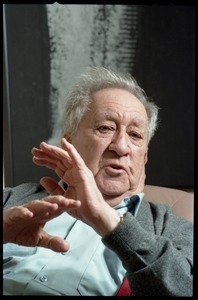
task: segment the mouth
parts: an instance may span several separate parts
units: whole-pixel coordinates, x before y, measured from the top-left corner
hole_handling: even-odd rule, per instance
[[[114,164],[111,164],[109,167],[116,170],[125,170],[123,166]]]
[[[110,164],[106,166],[106,171],[109,175],[114,177],[115,175],[116,177],[126,172],[126,170],[122,165],[116,164]]]

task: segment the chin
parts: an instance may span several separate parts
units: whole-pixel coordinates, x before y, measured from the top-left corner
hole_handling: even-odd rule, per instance
[[[122,189],[118,189],[114,188],[115,189],[100,189],[101,192],[105,201],[109,202],[107,203],[114,201],[118,202],[117,204],[125,198],[128,193],[128,189],[123,190],[123,187]],[[114,205],[110,205],[112,206],[116,205],[115,203]]]
[[[109,196],[104,196],[104,200],[110,205],[108,206],[114,207],[120,203],[124,198],[124,196],[122,195],[120,196],[115,197],[111,196],[113,197]]]
[[[102,192],[106,192],[106,194],[120,194],[124,193],[129,190],[129,186],[128,185],[124,185],[122,182],[122,184],[118,183],[115,183],[110,185],[108,184],[102,185],[98,185],[99,188]]]
[[[120,181],[120,178],[119,180],[114,178],[113,179],[111,178],[98,177],[94,179],[96,179],[96,183],[105,200],[108,199],[118,198],[118,197],[123,199],[130,189],[129,181],[125,178],[124,179]]]

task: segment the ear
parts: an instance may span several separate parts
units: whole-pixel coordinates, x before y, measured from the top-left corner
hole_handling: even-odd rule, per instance
[[[72,143],[71,133],[66,133],[62,136],[70,143]]]

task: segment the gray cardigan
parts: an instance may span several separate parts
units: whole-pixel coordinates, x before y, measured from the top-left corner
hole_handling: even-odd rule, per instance
[[[143,201],[135,218],[131,213],[127,213],[123,221],[110,235],[103,237],[102,241],[108,247],[117,253],[124,266],[127,271],[127,277],[132,289],[132,296],[193,296],[192,278],[193,254],[193,224],[190,222],[178,217],[172,213],[171,209],[166,205]],[[35,199],[40,199],[47,196],[46,191],[38,184],[31,183],[27,184],[23,184],[14,188],[4,188],[4,209],[14,205],[20,205]]]

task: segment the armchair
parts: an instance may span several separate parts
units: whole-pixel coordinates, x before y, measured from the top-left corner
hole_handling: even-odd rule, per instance
[[[194,218],[194,193],[172,188],[163,187],[151,185],[146,185],[144,189],[144,193],[145,195],[144,199],[147,201],[151,201],[156,202],[165,203],[171,206],[174,213],[192,222],[193,222]]]

